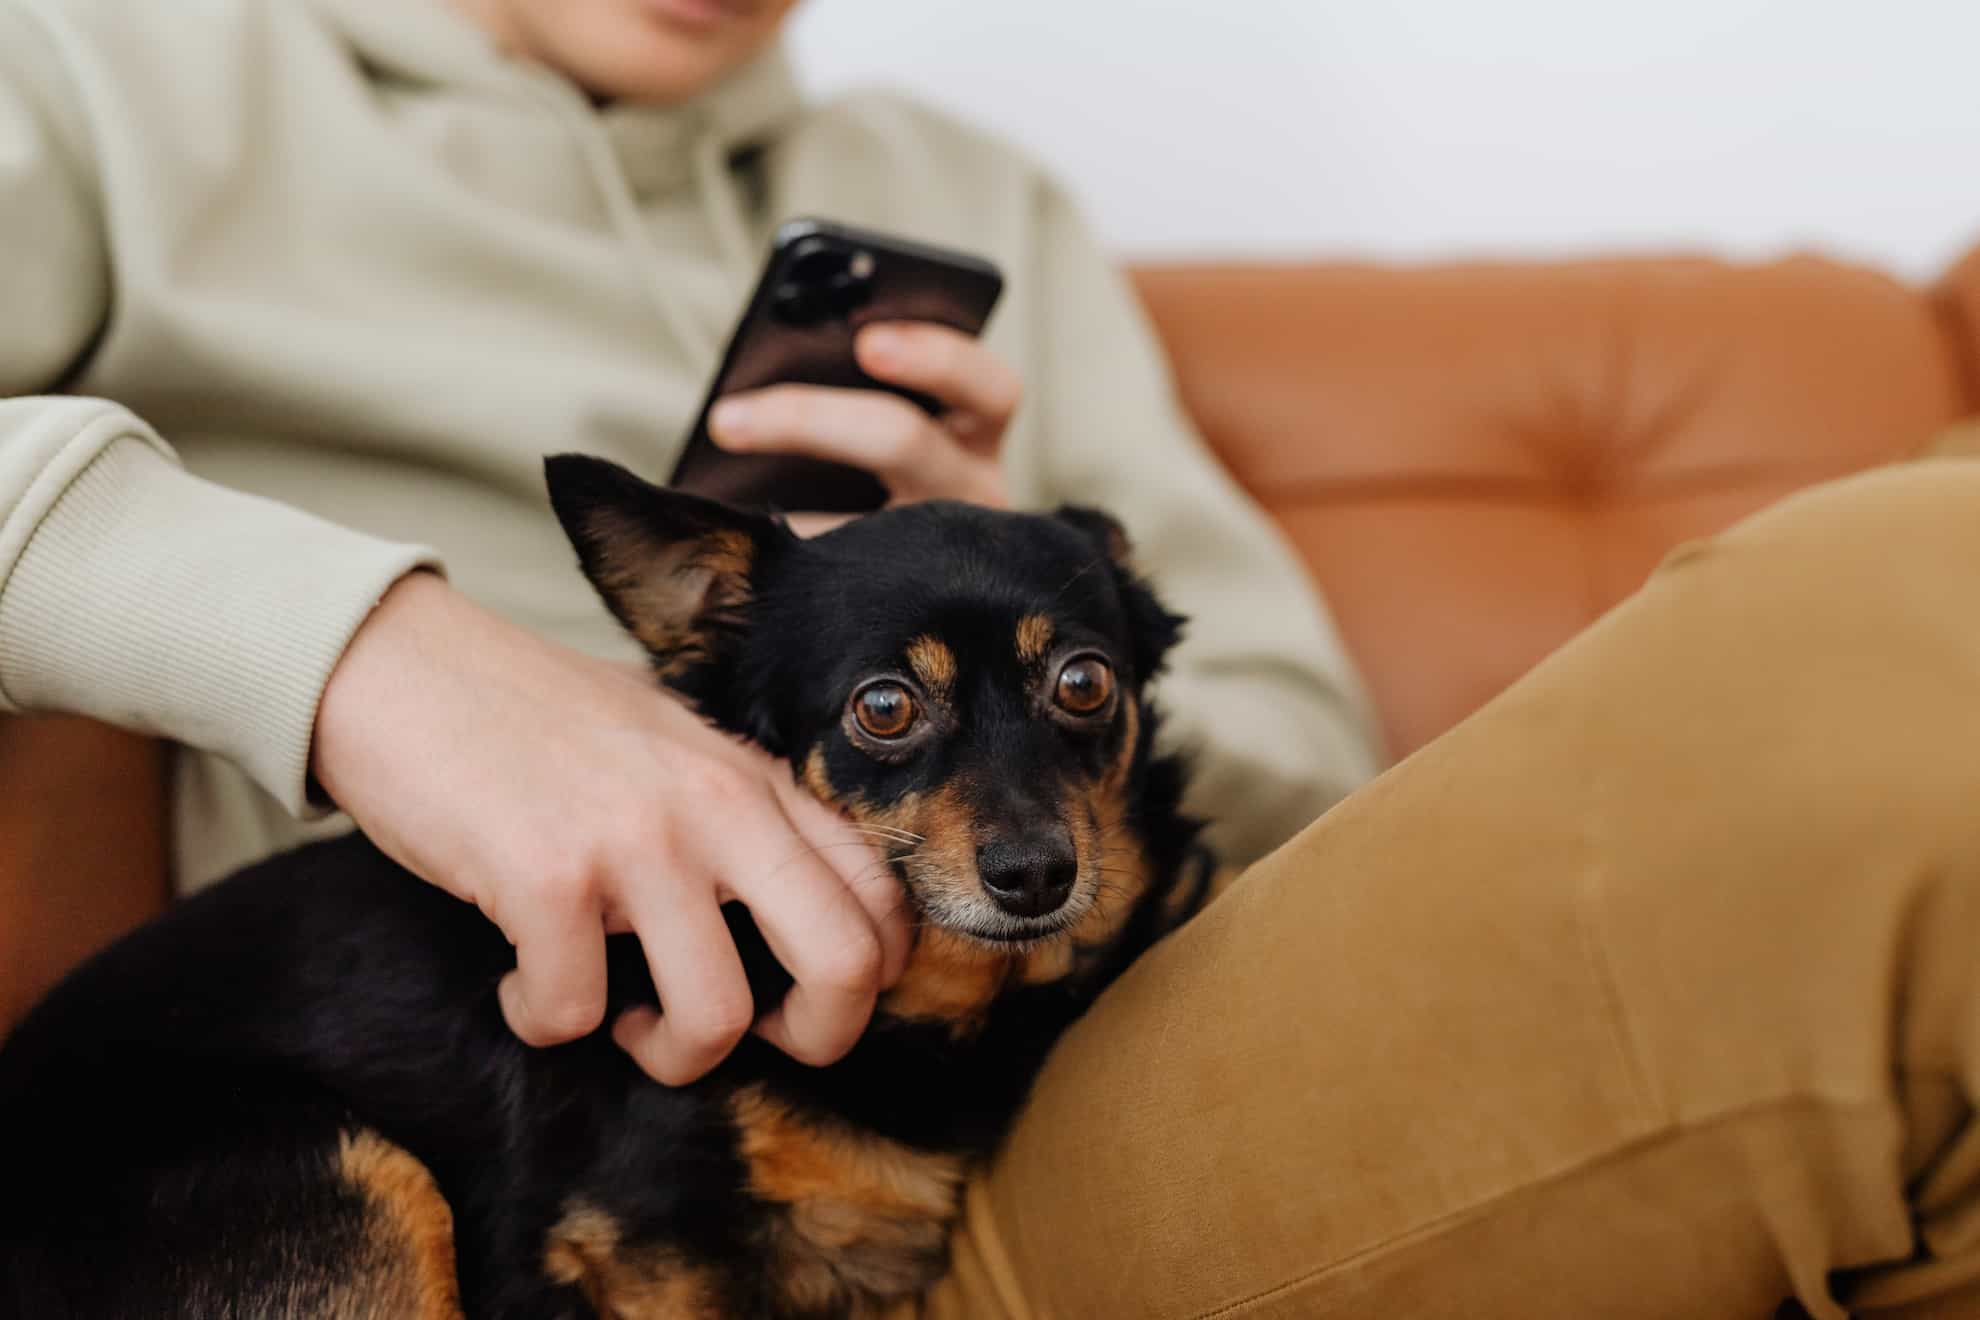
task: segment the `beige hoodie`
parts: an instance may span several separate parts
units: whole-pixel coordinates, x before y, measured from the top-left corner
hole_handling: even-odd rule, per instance
[[[508,59],[438,0],[0,0],[0,397],[0,438],[0,710],[73,710],[178,741],[174,831],[180,884],[197,885],[301,835],[314,707],[343,646],[387,585],[417,563],[441,563],[459,589],[510,618],[590,653],[631,657],[631,648],[578,575],[540,485],[544,452],[583,449],[664,479],[776,223],[795,214],[821,214],[985,253],[1010,279],[987,341],[1022,371],[1029,393],[1006,438],[1005,463],[1019,503],[1094,502],[1118,514],[1168,601],[1193,621],[1165,688],[1172,735],[1201,752],[1195,804],[1223,820],[1218,840],[1238,856],[1257,855],[1372,773],[1372,726],[1337,639],[1286,548],[1208,454],[1180,412],[1148,325],[1057,189],[1021,156],[931,112],[882,96],[806,108],[775,50],[691,105],[596,107],[558,75]]]

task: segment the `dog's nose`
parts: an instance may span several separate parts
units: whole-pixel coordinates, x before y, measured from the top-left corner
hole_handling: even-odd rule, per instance
[[[1001,908],[1014,915],[1032,917],[1047,915],[1063,905],[1071,892],[1077,872],[1077,860],[1069,830],[1061,824],[983,845],[976,851],[977,870],[985,888]]]

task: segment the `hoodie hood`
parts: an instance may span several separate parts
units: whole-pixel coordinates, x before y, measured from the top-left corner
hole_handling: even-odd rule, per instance
[[[437,90],[469,90],[506,96],[555,94],[589,107],[585,92],[557,71],[506,54],[488,34],[442,0],[308,0],[374,77]],[[626,161],[681,154],[696,145],[727,155],[759,146],[797,115],[803,102],[783,43],[774,39],[763,50],[699,96],[678,104],[615,102],[595,111]]]
[[[627,256],[626,279],[646,293],[684,360],[699,363],[713,355],[710,344],[742,295],[759,246],[737,164],[797,119],[802,101],[785,51],[776,40],[702,94],[679,104],[616,102],[600,106],[577,84],[549,67],[510,55],[483,29],[442,0],[306,0],[372,81],[414,98],[521,103],[564,124],[574,150],[592,179]],[[684,230],[679,221],[683,206],[699,218]],[[698,251],[713,259],[682,263],[681,256]]]

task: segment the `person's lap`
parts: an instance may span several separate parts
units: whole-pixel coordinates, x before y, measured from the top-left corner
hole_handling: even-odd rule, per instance
[[[1002,1155],[971,1190],[952,1275],[926,1303],[931,1316],[1766,1315],[1793,1291],[1814,1311],[1893,1304],[1980,1276],[1980,1143],[1963,1128],[1980,1063],[1980,811],[1980,462],[1942,460],[1874,473],[1800,496],[1714,541],[1678,552],[1645,590],[1469,721],[1350,799],[1245,876],[1116,986],[1058,1048]]]

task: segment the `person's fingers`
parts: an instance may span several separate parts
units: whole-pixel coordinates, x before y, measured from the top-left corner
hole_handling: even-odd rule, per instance
[[[880,987],[890,987],[899,980],[912,951],[913,931],[904,887],[889,860],[897,839],[903,852],[908,840],[897,835],[884,836],[864,830],[798,786],[795,780],[779,773],[776,782],[778,794],[795,829],[834,872],[869,918],[881,948]]]
[[[822,1066],[843,1056],[865,1027],[879,990],[884,957],[873,921],[838,874],[794,828],[732,832],[724,867],[730,890],[745,903],[772,952],[794,980],[781,1005],[758,1019],[756,1032],[801,1062]]]
[[[660,999],[661,1012],[634,1008],[621,1014],[613,1027],[613,1038],[655,1081],[678,1086],[693,1082],[721,1061],[748,1030],[756,1013],[741,962],[713,891],[705,881],[686,883],[678,876],[671,881],[636,880],[621,891]]]
[[[879,991],[880,948],[871,924],[847,891],[833,880],[813,876],[810,883],[764,887],[772,892],[751,908],[775,957],[791,972],[793,984],[780,1003],[758,1019],[754,1030],[797,1061],[817,1066],[833,1063],[853,1047],[869,1022]]]
[[[788,766],[763,752],[760,748],[737,739],[723,739],[720,753],[728,765],[767,783],[783,816],[783,828],[796,834],[786,856],[771,856],[770,872],[778,871],[792,859],[806,855],[831,870],[869,917],[881,946],[881,986],[890,986],[898,980],[912,951],[913,933],[905,892],[888,859],[891,850],[881,831],[864,829],[799,785]],[[767,827],[766,838],[778,833],[774,824]]]
[[[961,449],[925,413],[899,397],[879,391],[800,385],[778,385],[726,398],[710,413],[710,434],[722,447],[740,451],[786,453],[853,465],[871,471],[899,495],[898,485],[941,485],[944,476],[938,469],[964,459]]]
[[[533,907],[511,918],[503,928],[516,947],[518,966],[498,984],[498,1000],[511,1030],[526,1043],[538,1047],[563,1043],[591,1032],[602,1022],[606,1006],[607,976],[603,929],[598,902],[585,885],[574,882],[565,891],[538,889]]]
[[[854,344],[859,364],[874,378],[922,392],[939,400],[954,415],[944,420],[968,443],[992,447],[1022,400],[1022,380],[1017,371],[978,339],[939,323],[881,322],[862,328]]]

